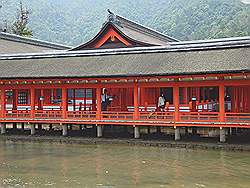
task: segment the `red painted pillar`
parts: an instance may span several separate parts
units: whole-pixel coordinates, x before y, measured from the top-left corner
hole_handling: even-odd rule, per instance
[[[97,87],[99,88],[96,88],[96,105],[97,103],[96,108],[96,117],[97,119],[101,119],[101,112],[102,114],[101,104],[102,100],[101,102],[101,87]]]
[[[1,98],[0,100],[1,102],[0,106],[1,104],[1,114],[0,114],[3,119],[5,117],[6,103],[6,94],[5,89],[1,89],[0,91],[1,93],[1,97],[0,95]]]
[[[223,122],[225,121],[225,100],[224,102],[225,94],[225,87],[224,85],[220,85],[219,88],[219,113],[220,121]]]
[[[84,111],[86,111],[87,107],[87,89],[83,89],[84,95]],[[91,111],[90,108],[89,111]],[[79,108],[80,110],[80,107]]]
[[[12,106],[13,104],[12,109],[13,110],[17,110],[17,99],[18,91],[16,90],[12,90],[13,94],[12,98],[13,96]]]
[[[67,117],[67,107],[68,103],[67,94],[67,89],[66,88],[62,88],[62,115],[63,119],[66,119]]]
[[[35,116],[35,88],[31,88],[30,93],[30,110],[31,118],[34,118]]]
[[[139,91],[138,83],[135,83],[134,88],[134,119],[139,119],[139,101],[138,98],[139,100],[138,93],[139,95],[138,89]]]
[[[96,89],[92,89],[92,104],[91,111],[96,111],[96,98],[97,100],[96,95]]]
[[[76,89],[73,89],[73,111],[76,111]]]
[[[174,86],[173,89],[173,100],[175,108],[175,121],[179,121],[179,87],[178,86]]]

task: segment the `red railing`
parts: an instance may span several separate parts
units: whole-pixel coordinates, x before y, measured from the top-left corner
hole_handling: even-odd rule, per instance
[[[218,112],[179,112],[179,122],[219,122],[220,120]],[[167,122],[165,121],[174,121],[175,112],[157,112],[153,111],[151,112],[147,112],[139,112],[139,116],[138,120],[143,121],[154,121],[154,120]],[[101,120],[134,120],[133,112],[123,111],[125,112],[114,112],[106,111],[102,112],[100,116]],[[67,119],[74,120],[74,119],[79,120],[83,119],[88,120],[95,120],[97,117],[96,111],[68,111],[66,115],[67,115]],[[240,123],[250,123],[250,113],[233,113],[225,113],[225,122]],[[37,119],[41,118],[48,119],[63,119],[62,111],[58,110],[36,110],[34,118]],[[31,118],[30,110],[8,110],[4,113],[6,118],[14,118],[18,119],[27,118]]]
[[[30,116],[30,111],[26,110],[7,110],[5,114],[6,118],[29,118]]]
[[[45,111],[41,110],[37,110],[36,112],[35,110],[35,118],[45,118],[52,119],[50,118],[54,119],[58,119],[62,118],[62,111],[56,110],[51,110]]]
[[[133,118],[133,112],[111,112],[105,111],[107,112],[102,112],[101,117],[101,119],[108,119],[112,120],[112,119],[127,120],[132,120]]]
[[[219,113],[217,112],[179,112],[179,120],[182,121],[187,121],[191,122],[194,121],[211,122],[218,122],[219,120]]]
[[[250,122],[250,113],[226,113],[225,116],[225,121],[228,122]]]
[[[68,111],[67,114],[67,118],[72,119],[96,119],[96,111]]]
[[[154,112],[140,112],[140,116],[139,116],[141,120],[157,120],[172,121],[174,120],[174,112],[156,112],[152,111]]]

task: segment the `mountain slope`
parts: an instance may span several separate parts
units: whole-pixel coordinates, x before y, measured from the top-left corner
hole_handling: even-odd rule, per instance
[[[96,0],[23,0],[28,7],[32,9],[32,13],[29,26],[33,31],[34,37],[45,40],[71,45],[77,45],[88,40],[96,34],[99,30],[106,18],[108,8],[118,14],[164,33],[181,40],[203,39],[227,37],[250,35],[250,5],[244,4],[239,0],[161,0]],[[5,3],[3,9],[0,13],[0,21],[6,18],[10,21],[14,19],[14,13],[20,0],[0,0]]]

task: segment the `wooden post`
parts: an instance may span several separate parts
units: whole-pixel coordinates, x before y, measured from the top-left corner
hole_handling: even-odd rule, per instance
[[[31,88],[30,91],[30,110],[31,118],[34,118],[35,116],[35,88]]]
[[[62,88],[62,115],[63,119],[66,119],[67,117],[67,106],[68,102],[67,95],[67,89],[66,88]]]
[[[139,107],[138,92],[138,83],[135,83],[134,88],[134,119],[138,119],[139,117]]]
[[[73,89],[73,111],[76,111],[76,89]]]
[[[179,121],[179,87],[178,86],[174,86],[173,89],[173,100],[175,108],[175,121]]]
[[[17,110],[17,100],[18,90],[14,90],[16,89],[12,90],[13,94],[12,98],[13,96],[12,106],[13,104],[12,109],[13,110]]]
[[[101,104],[102,100],[101,102],[101,87],[97,87],[99,88],[96,88],[96,101],[97,105],[96,116],[97,119],[101,119],[101,115],[102,111]]]
[[[225,121],[225,103],[224,99],[225,95],[225,89],[224,85],[220,85],[219,88],[219,111],[220,121],[223,122]]]
[[[1,104],[0,103],[1,107],[1,114],[0,114],[3,119],[5,117],[6,103],[6,94],[5,89],[1,89],[1,100],[0,98]]]

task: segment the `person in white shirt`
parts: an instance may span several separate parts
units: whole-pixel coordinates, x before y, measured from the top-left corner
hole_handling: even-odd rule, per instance
[[[165,107],[165,99],[163,94],[161,94],[158,99],[158,108],[161,110],[159,111],[164,111]]]

